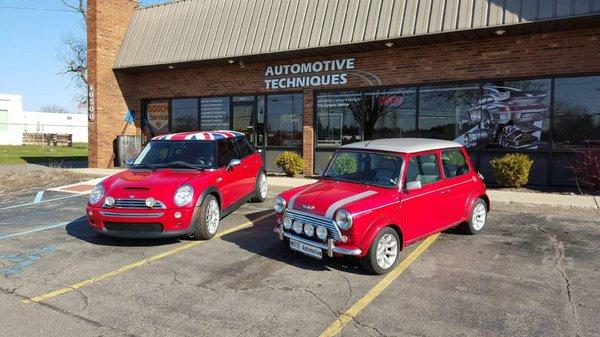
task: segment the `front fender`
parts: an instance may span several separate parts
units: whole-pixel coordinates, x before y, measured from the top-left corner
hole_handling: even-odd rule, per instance
[[[382,215],[373,221],[364,234],[362,239],[359,244],[359,248],[360,248],[362,252],[361,257],[367,254],[373,241],[379,232],[384,228],[389,226],[395,229],[398,233],[400,239],[401,245],[401,250],[404,246],[404,242],[401,228],[394,220],[386,216]]]

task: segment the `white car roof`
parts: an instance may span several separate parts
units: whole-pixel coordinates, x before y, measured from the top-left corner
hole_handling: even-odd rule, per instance
[[[389,138],[387,139],[379,139],[354,143],[344,145],[339,148],[342,149],[362,149],[386,151],[390,152],[413,153],[424,151],[439,149],[462,147],[462,145],[456,142],[444,140],[421,138]]]

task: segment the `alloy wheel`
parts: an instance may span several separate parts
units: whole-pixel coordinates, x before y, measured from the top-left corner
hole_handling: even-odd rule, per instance
[[[383,269],[388,269],[393,266],[396,260],[398,253],[398,244],[397,240],[394,235],[390,234],[386,234],[382,236],[377,244],[376,260],[379,267]]]

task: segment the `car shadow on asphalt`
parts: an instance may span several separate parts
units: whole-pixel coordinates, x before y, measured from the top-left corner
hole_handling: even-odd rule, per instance
[[[294,251],[284,245],[283,241],[280,241],[277,235],[273,230],[276,220],[275,214],[264,219],[255,222],[254,226],[233,232],[222,236],[221,239],[235,244],[240,248],[263,257],[288,264],[301,269],[316,271],[336,270],[358,274],[368,274],[361,266],[358,259],[349,257],[340,257],[328,258],[325,253],[323,260],[315,259]],[[251,221],[254,221],[273,211],[269,210],[244,215]]]
[[[138,239],[115,238],[101,235],[93,232],[89,226],[85,217],[76,219],[66,225],[66,231],[68,235],[95,245],[110,246],[130,246],[134,247],[141,246],[156,246],[167,245],[181,242],[181,238]]]

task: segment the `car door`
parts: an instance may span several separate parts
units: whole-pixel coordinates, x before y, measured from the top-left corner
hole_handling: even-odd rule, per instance
[[[241,189],[242,184],[241,173],[242,169],[240,165],[227,168],[232,159],[240,159],[232,139],[225,139],[217,141],[218,172],[217,183],[221,196],[221,208],[224,209],[231,206],[243,196],[243,192]]]
[[[403,181],[405,185],[401,201],[401,209],[404,215],[405,225],[403,229],[403,233],[407,242],[412,242],[437,231],[444,226],[443,206],[444,202],[441,188],[443,187],[442,177],[439,165],[439,159],[437,151],[430,151],[411,155],[408,160]],[[411,185],[415,186],[415,182],[420,183],[420,188],[414,189],[406,188]]]
[[[451,225],[458,223],[464,220],[465,210],[466,205],[472,191],[474,182],[472,175],[472,170],[467,159],[466,154],[462,148],[446,149],[441,151],[441,164],[445,182],[444,188],[442,192],[444,196],[445,211],[444,213],[448,218],[444,221]]]
[[[248,142],[244,137],[236,137],[234,141],[239,154],[241,158],[241,168],[240,175],[242,178],[242,187],[244,191],[243,195],[245,196],[253,192],[255,188],[256,179],[259,168],[258,165],[258,156],[254,156],[254,151]]]

